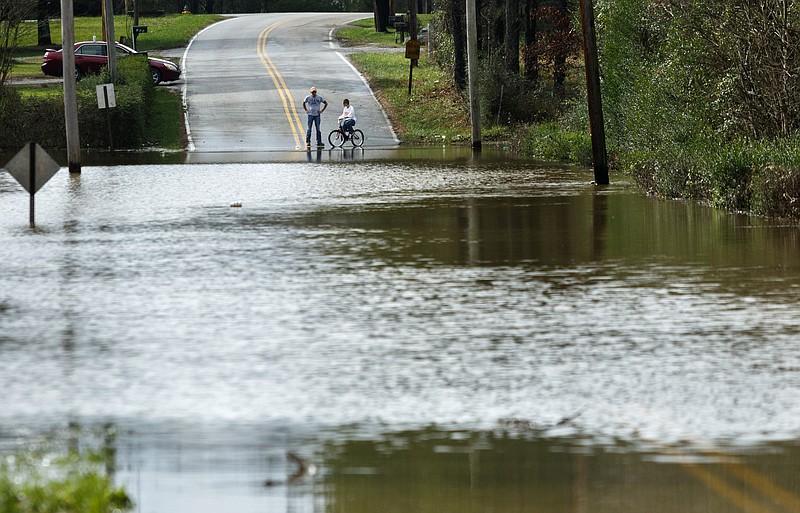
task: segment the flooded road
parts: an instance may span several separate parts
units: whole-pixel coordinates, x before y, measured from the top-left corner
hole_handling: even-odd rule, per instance
[[[6,173],[0,179],[0,451],[46,433],[56,440],[69,438],[67,426],[113,427],[116,459],[115,474],[143,512],[192,511],[495,511],[800,512],[800,323],[797,318],[800,289],[800,233],[795,225],[724,213],[695,205],[646,198],[620,184],[605,188],[590,186],[591,172],[517,160],[463,157],[374,160],[325,151],[319,162],[110,166],[87,166],[79,176],[61,172],[37,194],[36,229],[28,227],[28,196]],[[289,449],[313,461],[319,472],[292,479],[297,467],[284,456]]]

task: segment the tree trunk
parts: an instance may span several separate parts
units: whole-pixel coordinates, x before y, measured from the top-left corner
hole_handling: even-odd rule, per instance
[[[519,60],[519,45],[520,33],[519,10],[520,0],[505,0],[505,68],[509,73],[518,74],[520,69]]]
[[[391,13],[389,12],[390,4],[388,0],[373,0],[373,9],[375,30],[378,32],[388,32],[389,21],[388,18]]]
[[[466,56],[465,5],[462,0],[454,0],[450,3],[451,7],[451,19],[453,30],[454,58],[454,65],[453,76],[455,84],[460,91],[466,90],[467,84],[467,65]]]
[[[526,0],[525,11],[525,44],[523,52],[523,66],[525,79],[532,83],[538,82],[539,75],[538,58],[538,54],[536,49],[537,35],[537,18],[538,0]]]
[[[489,48],[490,52],[499,53],[504,52],[505,46],[505,23],[506,19],[503,13],[505,6],[506,0],[495,0],[493,3],[491,24],[490,27],[490,38],[491,40]]]
[[[567,0],[556,0],[556,7],[558,14],[555,30],[557,30],[558,34],[553,66],[553,78],[554,96],[560,100],[564,98],[565,93],[566,63],[569,51],[569,46],[568,42],[570,26],[570,19],[568,9]]]
[[[49,0],[38,0],[37,5],[38,45],[43,46],[52,45],[49,20]]]

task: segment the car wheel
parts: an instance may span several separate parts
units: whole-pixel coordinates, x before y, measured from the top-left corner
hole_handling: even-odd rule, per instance
[[[161,73],[157,68],[153,67],[150,68],[150,69],[152,81],[153,81],[154,85],[156,85],[160,83],[162,79]]]
[[[76,66],[74,76],[75,74],[75,79],[78,80],[82,79],[84,77],[84,73],[82,72],[80,68],[77,67]]]

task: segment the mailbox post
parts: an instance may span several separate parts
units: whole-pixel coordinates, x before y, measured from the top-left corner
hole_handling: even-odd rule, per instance
[[[133,35],[133,47],[135,51],[136,49],[136,43],[138,34],[143,33],[147,33],[147,28],[149,28],[145,25],[135,25],[132,27]]]
[[[408,94],[411,95],[412,82],[413,70],[415,61],[419,59],[420,55],[420,41],[416,39],[411,39],[406,43],[405,52],[405,58],[410,59],[410,70],[409,75]]]

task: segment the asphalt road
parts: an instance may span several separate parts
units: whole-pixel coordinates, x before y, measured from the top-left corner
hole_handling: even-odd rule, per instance
[[[372,15],[368,13],[273,13],[237,16],[211,26],[199,33],[186,49],[182,61],[184,72],[184,99],[187,109],[187,125],[191,152],[251,152],[304,150],[307,119],[301,103],[313,84],[330,105],[322,117],[323,140],[327,143],[327,134],[337,126],[337,118],[342,109],[341,100],[348,97],[356,110],[357,124],[366,134],[365,147],[394,147],[398,141],[384,113],[363,78],[349,63],[331,36],[332,28]]]

